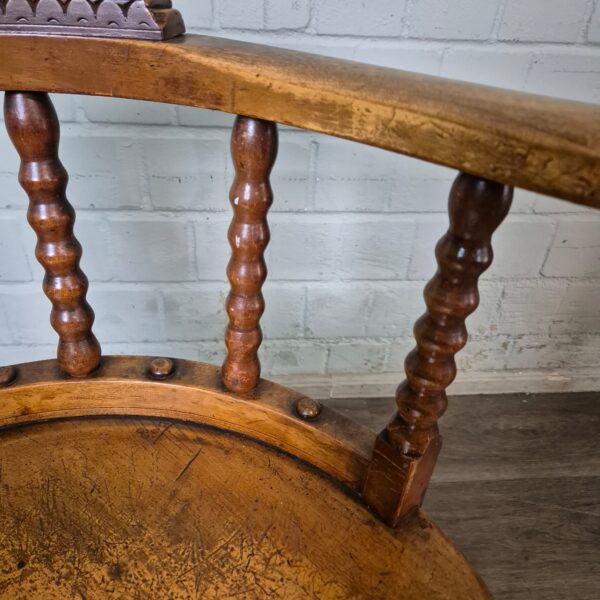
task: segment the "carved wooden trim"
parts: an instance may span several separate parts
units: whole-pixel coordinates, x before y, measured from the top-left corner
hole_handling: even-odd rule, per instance
[[[425,288],[427,311],[417,322],[414,329],[417,346],[407,357],[405,362],[406,380],[399,386],[396,397],[398,412],[384,431],[378,436],[365,487],[365,498],[385,520],[392,524],[422,501],[441,446],[437,423],[447,407],[446,389],[456,377],[455,355],[467,342],[466,318],[475,311],[479,303],[477,283],[480,276],[492,263],[493,253],[490,238],[507,214],[514,196],[512,187],[461,173],[453,185],[449,202],[450,228],[436,246],[438,271]]]
[[[273,200],[269,177],[277,152],[277,127],[275,123],[244,117],[237,117],[234,127],[231,145],[236,176],[229,195],[234,214],[228,235],[232,255],[227,271],[231,289],[226,305],[230,322],[225,337],[228,354],[223,367],[224,383],[229,390],[239,393],[249,392],[257,385],[260,375],[260,364],[257,354],[262,338],[259,321],[265,308],[261,288],[268,274],[263,255],[270,236],[266,217]]]
[[[172,8],[171,0],[0,0],[0,33],[23,34],[40,34],[99,37],[133,38],[152,40],[164,40],[183,34],[185,27],[180,12]]]
[[[5,96],[5,123],[11,139],[21,158],[19,180],[29,197],[28,220],[37,235],[36,257],[45,269],[44,291],[52,303],[51,324],[59,335],[58,362],[68,374],[77,377],[87,376],[99,365],[101,353],[100,346],[91,330],[95,315],[86,300],[88,280],[79,267],[82,250],[72,231],[76,215],[65,195],[68,176],[58,156],[59,134],[59,123],[53,106],[47,94],[31,92],[25,93],[7,92]]]

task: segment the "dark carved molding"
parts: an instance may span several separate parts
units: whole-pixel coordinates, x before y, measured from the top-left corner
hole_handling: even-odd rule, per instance
[[[21,34],[70,35],[89,37],[108,37],[162,40],[174,37],[186,32],[180,12],[172,8],[171,0],[0,0],[0,33]]]

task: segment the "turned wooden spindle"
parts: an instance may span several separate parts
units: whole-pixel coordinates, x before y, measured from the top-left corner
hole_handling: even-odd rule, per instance
[[[480,276],[492,263],[493,255],[491,240],[492,235],[508,213],[512,200],[513,191],[511,187],[461,173],[453,185],[449,202],[450,228],[436,246],[438,271],[425,288],[426,313],[416,322],[414,330],[417,347],[407,355],[405,363],[406,380],[399,386],[396,396],[398,411],[391,422],[378,438],[365,487],[365,497],[392,525],[410,509],[421,503],[441,445],[437,422],[447,408],[446,389],[456,377],[455,355],[467,342],[465,319],[478,307],[479,297],[477,284]],[[397,470],[392,485],[383,470],[386,464],[393,463]]]
[[[228,234],[232,255],[226,272],[232,288],[226,303],[229,322],[225,338],[228,353],[222,369],[224,384],[231,392],[244,393],[251,391],[258,383],[260,376],[260,364],[257,353],[262,340],[262,334],[259,323],[265,307],[261,289],[268,273],[263,255],[270,237],[267,219],[267,212],[272,203],[272,190],[268,179],[277,154],[277,126],[271,122],[238,116],[234,125],[231,146],[235,172],[235,178],[230,193],[230,200],[234,214]]]
[[[9,135],[21,158],[19,180],[29,197],[28,220],[37,235],[36,257],[45,269],[43,288],[52,304],[51,323],[59,335],[58,362],[69,375],[76,377],[86,376],[98,366],[101,355],[100,346],[91,330],[95,315],[86,300],[88,280],[79,267],[82,250],[73,233],[75,214],[65,195],[68,175],[58,157],[58,151],[60,132],[58,118],[48,95],[44,93],[7,92],[5,96],[5,121]]]

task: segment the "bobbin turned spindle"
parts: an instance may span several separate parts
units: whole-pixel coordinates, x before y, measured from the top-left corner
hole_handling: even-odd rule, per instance
[[[437,423],[447,407],[446,389],[456,377],[455,355],[467,342],[466,319],[479,305],[478,278],[491,265],[493,257],[491,236],[508,213],[512,200],[513,187],[460,173],[453,186],[449,201],[450,228],[436,246],[438,271],[425,288],[426,313],[417,321],[414,330],[417,346],[407,357],[405,363],[406,380],[399,386],[396,397],[398,412],[377,439],[365,486],[365,499],[389,524],[394,524],[411,509],[421,504],[441,446]]]
[[[232,256],[226,272],[232,287],[226,305],[229,321],[225,339],[228,353],[222,371],[225,386],[231,391],[239,393],[249,392],[257,385],[260,375],[260,363],[257,353],[262,340],[262,334],[259,323],[265,307],[261,288],[267,276],[267,270],[263,255],[270,237],[266,216],[273,199],[269,176],[276,158],[278,142],[276,125],[271,122],[239,116],[234,125],[231,146],[235,172],[235,178],[230,193],[230,200],[234,214],[228,235]]]
[[[79,267],[82,250],[72,231],[76,215],[65,195],[68,175],[58,157],[58,150],[60,133],[58,120],[53,106],[47,94],[31,92],[25,93],[7,92],[5,98],[5,122],[11,139],[21,158],[19,180],[29,197],[28,220],[37,235],[36,257],[45,269],[43,288],[52,304],[51,323],[59,335],[58,356],[59,363],[67,373],[75,377],[86,376],[98,366],[101,355],[100,345],[91,330],[95,315],[86,300],[88,280]]]

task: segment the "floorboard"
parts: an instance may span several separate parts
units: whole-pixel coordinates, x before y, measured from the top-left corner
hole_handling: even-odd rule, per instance
[[[425,502],[427,512],[459,546],[477,569],[497,600],[600,600],[600,393],[577,394],[464,396],[451,398],[449,408],[441,423],[444,449]],[[392,399],[335,399],[328,402],[339,410],[375,430],[381,429],[395,408]]]

